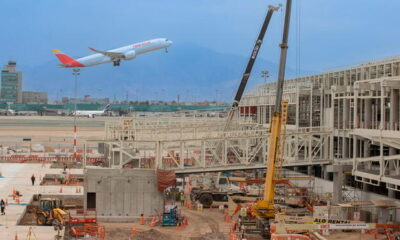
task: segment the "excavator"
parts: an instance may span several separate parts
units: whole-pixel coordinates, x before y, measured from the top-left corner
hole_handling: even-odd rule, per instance
[[[65,224],[66,219],[68,215],[67,214],[62,208],[62,202],[60,199],[54,198],[41,198],[39,201],[39,206],[36,208],[34,208],[34,212],[36,219],[37,225],[53,225],[55,230],[62,230],[62,229]]]

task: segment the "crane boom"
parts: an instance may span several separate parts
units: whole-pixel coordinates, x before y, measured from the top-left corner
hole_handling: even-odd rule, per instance
[[[232,109],[233,108],[239,107],[238,106],[243,94],[249,78],[254,64],[262,44],[267,29],[273,14],[273,12],[278,10],[280,6],[276,7],[274,7],[270,5],[269,7],[268,5],[269,10],[268,11],[263,24],[259,33],[258,37],[256,41],[249,60],[244,73],[243,74],[241,81],[235,96],[234,101],[232,105]]]
[[[237,108],[245,90],[247,83],[252,71],[255,62],[260,49],[267,29],[273,14],[273,12],[278,10],[281,6],[276,7],[269,5],[268,8],[269,9],[259,33],[258,37],[255,43],[245,70],[242,76],[240,84],[238,88],[232,104],[231,110],[229,112],[226,123],[224,128],[224,132],[228,130],[234,115],[234,113]]]
[[[270,134],[268,142],[267,170],[266,174],[264,194],[264,199],[257,202],[253,208],[253,214],[264,219],[270,219],[274,218],[275,211],[274,206],[274,195],[275,185],[273,181],[275,173],[275,166],[279,144],[280,134],[281,136],[282,116],[282,100],[283,86],[285,74],[286,59],[288,44],[288,38],[291,10],[292,0],[287,0],[286,4],[285,19],[282,41],[280,45],[281,50],[278,79],[276,85],[276,100],[270,128]]]

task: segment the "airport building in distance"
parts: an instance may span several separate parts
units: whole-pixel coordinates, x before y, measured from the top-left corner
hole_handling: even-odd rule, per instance
[[[4,66],[1,75],[1,84],[0,103],[12,103],[35,104],[48,104],[48,96],[47,92],[22,91],[23,85],[22,72],[16,71],[16,61],[9,61],[7,65]]]

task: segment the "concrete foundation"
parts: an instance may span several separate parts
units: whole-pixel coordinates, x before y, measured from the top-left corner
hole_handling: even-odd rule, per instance
[[[137,218],[142,214],[147,217],[157,215],[162,211],[163,205],[163,194],[157,190],[156,173],[154,169],[104,169],[93,168],[85,170],[85,176],[84,209],[96,209],[98,217],[104,221],[110,221],[119,222],[130,221]]]

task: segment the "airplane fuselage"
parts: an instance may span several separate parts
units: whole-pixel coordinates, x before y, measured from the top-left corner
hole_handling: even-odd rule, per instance
[[[173,43],[167,39],[161,38],[159,39],[155,39],[134,44],[114,49],[108,51],[106,52],[125,53],[129,53],[134,51],[134,56],[132,59],[141,54],[156,50],[167,48]],[[93,66],[105,63],[113,62],[113,59],[100,53],[96,53],[91,55],[77,59],[75,60],[85,67]],[[130,59],[124,59],[127,60],[132,60]]]
[[[100,116],[105,114],[105,112],[103,111],[76,111],[74,114],[74,115],[79,116],[83,116],[91,118],[94,118],[96,116]]]

